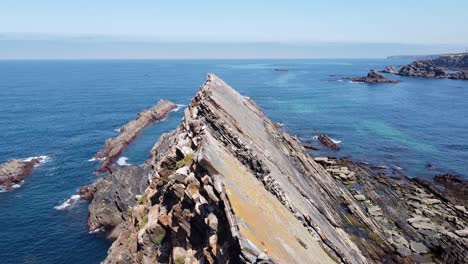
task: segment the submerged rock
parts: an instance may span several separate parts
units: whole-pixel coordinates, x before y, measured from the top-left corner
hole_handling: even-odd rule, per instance
[[[375,83],[399,83],[400,81],[387,78],[380,74],[374,69],[372,69],[368,74],[366,77],[360,77],[350,78],[351,81],[356,82]]]
[[[107,171],[114,161],[138,135],[144,128],[151,124],[165,119],[171,111],[177,109],[178,106],[173,102],[165,100],[160,100],[158,104],[147,110],[143,110],[137,115],[136,119],[131,121],[119,129],[119,136],[106,140],[105,145],[96,155],[95,158],[103,161],[97,172],[103,172]]]

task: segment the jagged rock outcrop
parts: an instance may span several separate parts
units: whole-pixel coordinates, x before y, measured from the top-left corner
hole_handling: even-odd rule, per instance
[[[119,228],[113,231],[116,238],[104,263],[330,263],[334,262],[353,263],[410,263],[433,256],[435,261],[465,261],[466,243],[466,216],[451,210],[460,205],[439,208],[436,199],[447,205],[428,190],[413,183],[407,192],[405,184],[408,180],[395,181],[376,175],[350,161],[312,157],[295,137],[291,137],[265,116],[253,101],[242,96],[216,76],[210,75],[185,111],[181,124],[173,131],[162,136],[152,150],[150,158],[135,174],[127,166],[111,172],[107,179],[99,180],[90,191],[94,194],[95,212],[102,212],[98,205],[111,206],[110,215],[122,215],[109,221],[104,217],[93,217],[99,222],[119,223]],[[411,215],[425,212],[421,209],[428,209],[428,214],[456,216],[455,222],[445,223],[446,218],[438,216],[433,220],[448,231],[434,234],[424,231],[431,222]],[[119,184],[126,189],[134,183],[139,187],[115,196]],[[420,205],[414,212],[409,195],[418,196]],[[146,191],[136,194],[146,185]],[[408,195],[403,202],[400,195]],[[102,188],[100,181],[107,181]],[[359,187],[350,187],[358,183]]]
[[[421,77],[430,78],[440,78],[459,79],[464,80],[468,79],[468,75],[464,72],[460,72],[450,73],[446,71],[443,67],[441,67],[434,63],[434,60],[423,60],[419,61],[415,61],[410,64],[404,66],[399,70],[398,75],[407,76]]]
[[[46,159],[42,157],[38,157],[36,158],[27,159],[25,160],[11,159],[4,163],[0,165],[0,186],[3,186],[6,190],[10,190],[13,186],[20,183],[33,171],[34,167],[38,165]]]
[[[119,129],[120,134],[115,138],[106,139],[105,146],[95,156],[95,158],[103,161],[97,172],[103,172],[107,171],[114,161],[125,149],[138,135],[144,128],[151,124],[166,118],[171,111],[177,109],[178,106],[173,102],[165,100],[160,100],[158,104],[147,110],[143,110],[137,115],[136,119],[131,121]]]
[[[380,74],[374,69],[371,69],[367,76],[365,77],[358,77],[350,78],[350,80],[354,82],[358,82],[373,83],[373,84],[380,83],[399,83],[400,81],[387,78]]]
[[[387,66],[380,72],[384,73],[397,74],[398,72],[399,71],[395,69],[395,68],[391,66]]]

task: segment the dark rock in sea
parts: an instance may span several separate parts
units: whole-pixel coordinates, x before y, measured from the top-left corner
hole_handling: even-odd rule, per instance
[[[0,186],[3,186],[6,190],[10,190],[13,186],[20,183],[33,171],[34,167],[40,164],[46,158],[40,157],[34,158],[25,160],[11,159],[4,163],[0,165]]]
[[[444,78],[466,80],[468,79],[468,75],[466,72],[467,68],[464,60],[468,61],[468,55],[460,55],[458,56],[440,56],[439,58],[430,60],[423,60],[415,61],[410,64],[404,66],[399,70],[398,75],[431,78]],[[450,73],[445,70],[458,70],[458,72]]]
[[[269,119],[252,100],[242,96],[216,76],[210,75],[186,110],[180,125],[173,131],[162,136],[153,148],[149,159],[144,165],[121,167],[96,183],[90,217],[91,228],[116,227],[112,233],[116,238],[104,263],[371,263],[415,263],[423,253],[437,263],[467,263],[468,244],[465,230],[468,226],[463,207],[441,198],[426,186],[407,178],[395,179],[371,171],[350,160],[327,157],[314,157],[307,152],[296,137],[290,136]]]
[[[415,61],[410,64],[404,66],[400,69],[398,74],[400,75],[407,76],[424,77],[431,78],[447,78],[450,76],[449,75],[445,70],[441,68],[436,66],[431,60],[423,60],[421,61]]]
[[[173,102],[165,100],[160,100],[158,104],[147,110],[144,110],[139,113],[136,118],[120,128],[120,133],[117,137],[106,140],[104,148],[97,153],[95,158],[103,161],[97,172],[103,172],[107,171],[114,161],[139,134],[144,128],[151,124],[165,119],[171,111],[177,109],[178,106]]]
[[[384,70],[380,71],[383,73],[396,74],[398,73],[398,69],[397,71],[394,67],[390,66],[388,66],[384,68]]]
[[[320,134],[317,138],[322,144],[330,148],[335,150],[339,150],[340,148],[340,146],[327,135],[323,134],[321,136]]]
[[[378,74],[378,72],[374,69],[372,69],[368,74],[366,77],[360,77],[350,78],[351,81],[356,82],[375,83],[399,83],[400,81],[387,78],[382,75]]]

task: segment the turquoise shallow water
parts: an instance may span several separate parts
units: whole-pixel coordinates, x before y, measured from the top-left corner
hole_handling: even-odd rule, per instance
[[[150,107],[160,99],[169,99],[187,105],[210,71],[217,74],[241,93],[254,99],[272,120],[283,123],[288,131],[304,140],[311,140],[314,135],[323,132],[342,142],[342,150],[338,153],[326,150],[318,154],[344,155],[378,164],[401,167],[406,175],[429,178],[440,172],[453,172],[464,174],[468,168],[468,82],[451,80],[434,80],[391,76],[404,82],[397,84],[368,85],[342,81],[342,77],[365,75],[370,68],[382,68],[388,65],[396,66],[407,62],[388,60],[219,60],[117,61],[0,61],[0,163],[10,158],[24,158],[48,154],[49,160],[34,171],[22,186],[13,192],[0,193],[0,263],[97,263],[105,257],[109,242],[97,236],[88,234],[86,225],[87,215],[87,203],[80,203],[65,210],[54,209],[83,185],[93,182],[97,177],[93,172],[98,164],[88,161],[102,146],[105,139],[116,135],[115,129],[134,117],[139,110]],[[172,114],[167,120],[147,129],[124,153],[128,163],[140,164],[147,158],[150,149],[161,134],[175,128],[184,113],[179,111]],[[272,68],[290,68],[289,72],[273,72]],[[436,168],[429,170],[424,165],[429,162]]]

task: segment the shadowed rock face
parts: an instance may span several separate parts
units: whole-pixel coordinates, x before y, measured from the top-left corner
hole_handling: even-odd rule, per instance
[[[115,160],[137,136],[147,126],[155,122],[165,119],[171,111],[177,109],[178,106],[172,102],[165,100],[161,100],[158,104],[147,110],[144,110],[139,113],[136,118],[120,128],[120,133],[118,137],[107,139],[104,148],[96,154],[95,158],[103,161],[97,172],[105,172]]]
[[[372,69],[368,74],[366,77],[362,77],[350,78],[350,80],[356,82],[375,83],[399,83],[400,81],[387,78],[380,74],[379,75],[375,69]]]
[[[308,154],[300,142],[283,131],[267,118],[253,101],[242,96],[216,76],[210,75],[187,108],[181,124],[173,131],[162,136],[152,150],[150,159],[140,168],[125,168],[115,171],[95,184],[95,204],[93,222],[119,223],[117,236],[104,263],[329,263],[337,261],[347,263],[413,263],[426,252],[430,252],[436,260],[452,263],[466,260],[462,253],[466,251],[466,215],[457,206],[440,199],[428,189],[416,183],[407,184],[408,179],[395,180],[377,175],[351,162],[325,158],[315,158]],[[458,217],[458,223],[449,223],[441,214]],[[146,184],[146,189],[138,199],[133,199]],[[435,216],[423,218],[424,210]],[[359,181],[360,187],[351,187],[354,181]],[[440,233],[435,232],[439,226],[445,227]],[[124,217],[122,208],[129,205]],[[107,221],[109,214],[116,217]]]
[[[24,160],[11,159],[0,166],[0,186],[4,186],[8,191],[14,185],[19,183],[25,179],[31,173],[35,166],[41,162],[41,159],[37,158],[38,159]]]

